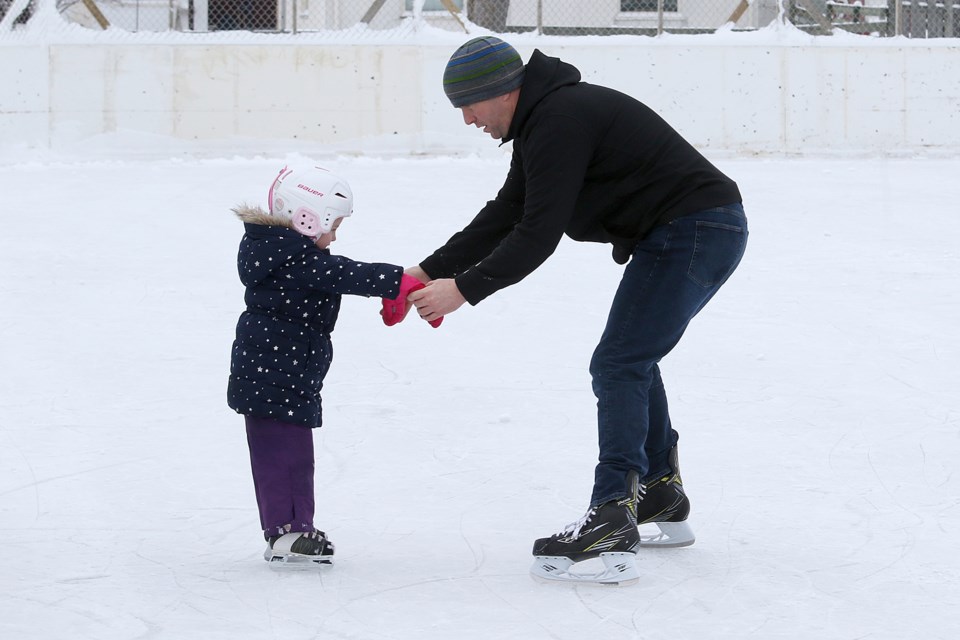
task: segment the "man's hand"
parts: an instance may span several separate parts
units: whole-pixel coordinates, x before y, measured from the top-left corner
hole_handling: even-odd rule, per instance
[[[419,316],[432,324],[440,320],[446,315],[456,310],[466,302],[453,279],[438,279],[430,282],[424,287],[411,292],[407,299],[416,305]]]
[[[405,269],[404,273],[413,277],[425,284],[429,283],[431,279],[427,273],[418,265],[414,265]]]

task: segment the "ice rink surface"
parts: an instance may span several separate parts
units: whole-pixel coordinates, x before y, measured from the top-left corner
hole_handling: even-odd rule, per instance
[[[698,541],[686,549],[643,551],[638,559],[642,582],[624,589],[535,583],[528,575],[531,543],[584,514],[596,455],[595,416],[587,365],[620,274],[606,247],[564,241],[546,265],[518,285],[450,315],[437,331],[414,318],[388,329],[378,317],[379,299],[346,298],[334,338],[335,360],[324,391],[325,427],[316,432],[318,522],[337,544],[336,565],[313,571],[275,571],[265,564],[242,423],[224,402],[234,323],[244,304],[234,260],[242,228],[229,209],[242,201],[261,203],[276,171],[293,156],[34,161],[0,163],[0,187],[6,211],[0,249],[0,520],[6,552],[0,568],[0,638],[468,640],[945,639],[960,638],[960,386],[960,158],[712,158],[741,186],[752,233],[742,266],[662,364]],[[327,158],[323,162],[349,180],[356,197],[356,214],[344,222],[332,251],[360,260],[414,264],[463,226],[502,183],[508,156],[452,158]]]

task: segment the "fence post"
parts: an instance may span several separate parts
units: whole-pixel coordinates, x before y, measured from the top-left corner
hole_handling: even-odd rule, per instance
[[[102,29],[105,30],[111,26],[109,22],[97,5],[94,0],[81,0],[83,4],[94,18]],[[15,11],[17,8],[10,4],[7,9]],[[15,20],[19,15],[16,14],[11,17]]]
[[[193,10],[193,31],[204,33],[209,31],[209,8],[208,0],[192,0]]]
[[[737,6],[731,14],[726,23],[734,25],[739,20],[749,7],[749,3],[748,0],[741,0]]]
[[[658,19],[657,36],[662,35],[663,31],[664,15],[664,0],[658,0],[657,5]]]
[[[542,17],[543,5],[542,0],[537,0],[537,24],[536,31],[538,35],[543,35],[543,24]]]

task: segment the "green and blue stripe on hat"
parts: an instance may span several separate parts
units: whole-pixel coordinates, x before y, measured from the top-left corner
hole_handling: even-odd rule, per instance
[[[458,48],[451,57],[444,71],[443,82],[444,91],[453,106],[458,108],[505,94],[521,86],[523,82],[524,66],[521,57],[514,47],[500,39],[492,36],[485,36],[472,39]]]

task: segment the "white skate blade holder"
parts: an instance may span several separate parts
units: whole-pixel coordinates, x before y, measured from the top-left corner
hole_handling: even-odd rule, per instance
[[[636,565],[636,554],[629,552],[605,552],[594,558],[575,563],[570,558],[563,556],[536,556],[530,571],[534,579],[543,582],[562,582],[606,586],[625,586],[635,584],[639,581],[639,574]]]
[[[300,568],[307,568],[332,564],[333,555],[307,555],[293,552],[291,548],[300,534],[285,534],[275,541],[272,548],[268,545],[264,553],[264,559],[273,567]]]
[[[271,568],[284,569],[310,569],[318,567],[329,566],[333,564],[332,556],[308,556],[300,554],[288,554],[278,553],[268,548],[264,553],[264,559],[270,564]]]
[[[640,546],[646,548],[672,548],[689,546],[695,542],[695,537],[691,527],[685,520],[680,522],[659,522],[642,524],[639,528],[640,538]]]

